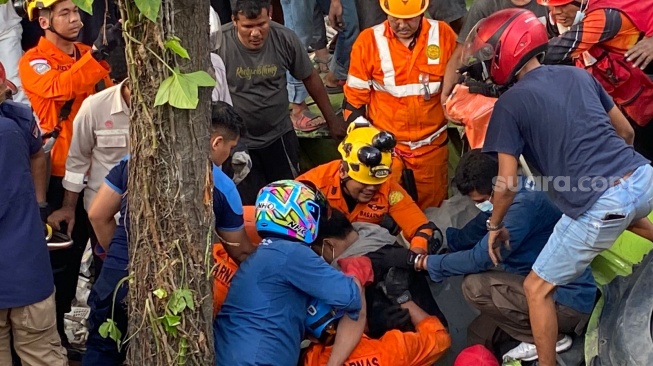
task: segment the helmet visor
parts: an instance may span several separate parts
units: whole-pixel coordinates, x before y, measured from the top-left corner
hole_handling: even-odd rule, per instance
[[[463,47],[461,58],[463,65],[468,66],[491,60],[495,55],[495,48],[485,40],[478,36],[478,32],[479,26],[483,23],[483,19],[476,24],[467,37]]]

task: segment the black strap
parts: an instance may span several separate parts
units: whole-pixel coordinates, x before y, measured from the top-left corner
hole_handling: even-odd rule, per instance
[[[57,138],[61,130],[61,123],[69,118],[75,98],[72,98],[64,103],[59,113],[58,118],[58,122],[53,130],[42,135],[43,140],[50,138]]]

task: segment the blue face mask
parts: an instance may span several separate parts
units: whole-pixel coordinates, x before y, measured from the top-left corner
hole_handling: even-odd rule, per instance
[[[485,201],[480,203],[477,203],[475,204],[477,208],[483,212],[492,212],[493,208],[493,203],[488,200]]]

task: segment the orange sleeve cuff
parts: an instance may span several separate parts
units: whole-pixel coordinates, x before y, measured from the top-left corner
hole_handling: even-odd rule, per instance
[[[419,236],[416,236],[411,240],[410,245],[410,249],[421,249],[425,251],[426,252],[428,247],[427,242],[428,241],[424,238]]]

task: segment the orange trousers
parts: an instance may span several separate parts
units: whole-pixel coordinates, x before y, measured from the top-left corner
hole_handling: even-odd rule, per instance
[[[448,194],[448,147],[446,143],[446,138],[439,144],[440,138],[431,145],[425,146],[412,150],[408,147],[404,145],[398,144],[395,150],[396,153],[393,159],[392,172],[392,178],[401,183],[401,175],[404,168],[412,169],[414,175],[418,196],[417,204],[423,210],[429,207],[439,207],[443,200],[447,198]]]

